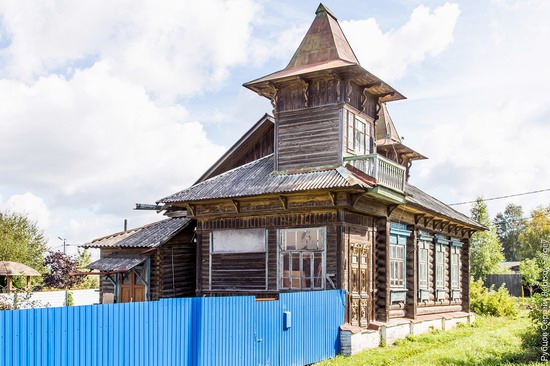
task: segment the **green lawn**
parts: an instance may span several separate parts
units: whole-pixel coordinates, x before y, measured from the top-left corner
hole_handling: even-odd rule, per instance
[[[543,364],[537,362],[537,349],[527,345],[525,340],[529,330],[530,321],[523,312],[518,318],[514,319],[499,317],[487,317],[477,316],[477,322],[470,326],[463,326],[447,331],[437,331],[397,341],[395,345],[376,349],[368,350],[348,358],[340,356],[334,359],[328,360],[316,365],[442,365],[500,365],[504,364],[527,365]]]

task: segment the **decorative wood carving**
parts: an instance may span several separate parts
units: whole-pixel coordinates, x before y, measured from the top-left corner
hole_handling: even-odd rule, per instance
[[[303,95],[304,99],[304,107],[308,107],[308,103],[309,97],[308,98],[309,83],[304,79],[300,77],[298,79],[299,83],[302,88]]]
[[[277,109],[278,96],[279,90],[272,84],[268,84],[267,87],[273,96],[271,97],[270,101],[273,108],[273,110],[272,112],[274,116]]]
[[[425,214],[416,214],[414,217],[415,224],[418,225],[421,219],[425,217]]]
[[[240,213],[240,202],[236,200],[232,200],[232,203],[235,208],[236,212],[239,213]]]
[[[427,227],[434,218],[435,217],[430,217],[426,216],[425,218],[424,216],[424,226]]]
[[[335,192],[329,192],[329,197],[333,205],[336,206],[337,202],[337,193]]]
[[[187,207],[192,216],[195,216],[196,214],[196,209],[195,205],[189,204],[188,203]]]
[[[341,102],[341,81],[340,77],[336,76],[336,90],[337,102]]]
[[[362,97],[361,108],[362,111],[365,112],[366,106],[368,99],[368,89],[367,87],[363,89]]]
[[[350,202],[350,206],[352,207],[356,207],[355,206],[359,200],[363,195],[363,193],[354,193],[349,195]]]
[[[348,80],[346,84],[346,102],[349,103],[351,102],[351,97],[353,89],[351,82],[351,80]]]
[[[387,216],[389,217],[392,213],[399,205],[395,204],[391,205],[388,205],[387,208]]]
[[[448,233],[452,233],[453,229],[456,228],[457,225],[455,224],[449,224],[447,229]]]
[[[288,198],[285,196],[279,196],[279,200],[281,201],[283,208],[283,209],[287,210],[288,208]]]

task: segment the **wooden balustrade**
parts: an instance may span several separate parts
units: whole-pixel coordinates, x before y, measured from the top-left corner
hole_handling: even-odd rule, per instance
[[[378,154],[371,154],[367,155],[344,157],[344,163],[352,165],[352,166],[377,180],[378,184],[400,192],[404,192],[405,176],[405,168],[398,164]]]

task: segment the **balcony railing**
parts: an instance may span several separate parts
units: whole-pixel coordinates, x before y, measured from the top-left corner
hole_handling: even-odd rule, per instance
[[[364,155],[345,157],[343,162],[351,165],[357,169],[376,179],[379,185],[404,193],[405,177],[406,172],[404,167],[378,154],[370,154],[368,155]]]

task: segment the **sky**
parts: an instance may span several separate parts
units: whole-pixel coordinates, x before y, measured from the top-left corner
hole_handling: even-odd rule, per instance
[[[0,209],[27,213],[44,231],[51,248],[59,249],[64,237],[69,244],[79,244],[122,230],[124,218],[132,228],[163,218],[154,212],[133,210],[135,203],[150,203],[189,186],[271,107],[268,101],[240,85],[285,67],[313,20],[318,1],[214,0],[121,0],[117,1],[5,0],[0,3]],[[550,104],[548,60],[550,55],[550,3],[546,0],[426,1],[400,0],[333,0],[323,3],[335,13],[362,66],[389,83],[409,99],[388,103],[388,109],[405,144],[430,158],[413,164],[410,182],[447,203],[460,202],[550,188]],[[487,202],[493,216],[509,203],[521,204],[527,213],[538,205],[550,203],[550,192]],[[467,215],[471,205],[455,206]]]

